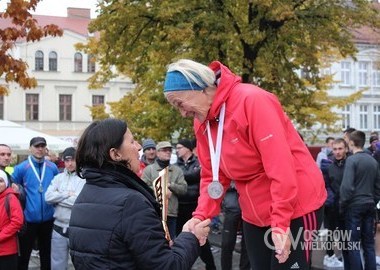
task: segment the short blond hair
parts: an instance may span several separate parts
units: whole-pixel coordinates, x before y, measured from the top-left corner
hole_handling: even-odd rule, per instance
[[[207,87],[214,87],[215,83],[216,77],[212,69],[207,66],[189,59],[181,59],[177,61],[170,64],[167,71],[168,72],[178,71],[178,72],[182,73],[189,82],[193,82],[201,87],[205,85],[205,83]]]

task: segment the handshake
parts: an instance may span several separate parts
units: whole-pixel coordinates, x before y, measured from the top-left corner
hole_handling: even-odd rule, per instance
[[[203,221],[202,221],[196,218],[192,218],[186,222],[183,227],[182,232],[190,232],[194,234],[197,238],[199,242],[200,246],[203,246],[206,242],[210,229],[209,225],[211,222],[210,218]]]

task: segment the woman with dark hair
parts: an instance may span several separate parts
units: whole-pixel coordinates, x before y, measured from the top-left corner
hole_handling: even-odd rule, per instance
[[[170,246],[166,239],[160,216],[160,209],[150,188],[136,175],[140,165],[138,152],[141,148],[124,121],[115,119],[108,119],[94,122],[85,130],[79,141],[76,158],[78,176],[86,179],[86,183],[73,208],[70,223],[69,234],[71,254],[75,269],[190,269],[199,254],[199,247],[205,243],[209,228],[209,220],[190,230],[188,224],[184,225],[182,232]]]

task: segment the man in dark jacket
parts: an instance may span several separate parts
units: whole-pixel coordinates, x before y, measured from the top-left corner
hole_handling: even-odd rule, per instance
[[[344,229],[342,220],[339,216],[339,191],[343,176],[345,160],[347,159],[348,146],[346,142],[343,138],[338,138],[334,140],[332,146],[333,156],[333,160],[329,162],[327,167],[322,170],[326,185],[326,188],[328,192],[328,198],[325,204],[325,213],[324,226],[331,232],[335,231],[337,228]],[[335,255],[332,246],[334,239],[329,235],[327,241],[332,243],[326,247],[326,254],[323,261],[324,266],[329,267],[343,267],[342,263]],[[343,251],[344,258],[346,256],[345,250]]]
[[[344,221],[346,230],[351,232],[351,236],[348,242],[352,248],[348,249],[349,269],[362,269],[362,264],[360,250],[360,246],[363,250],[366,269],[376,269],[375,251],[374,244],[374,234],[375,204],[380,198],[380,177],[378,164],[374,158],[364,152],[363,148],[365,143],[365,136],[364,132],[358,130],[351,133],[349,137],[349,146],[353,153],[353,155],[347,158],[344,171],[342,184],[340,188],[340,207],[341,211],[344,215]]]

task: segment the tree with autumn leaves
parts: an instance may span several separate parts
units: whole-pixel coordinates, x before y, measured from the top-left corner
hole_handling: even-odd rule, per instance
[[[180,58],[189,58],[206,64],[213,60],[220,60],[233,71],[241,76],[244,82],[254,83],[278,96],[289,116],[299,128],[310,128],[314,125],[319,124],[325,127],[332,127],[339,118],[332,110],[336,107],[342,107],[360,97],[360,92],[345,99],[328,98],[327,90],[332,81],[332,74],[322,75],[321,71],[333,62],[356,53],[352,30],[364,26],[379,28],[379,12],[370,1],[362,0],[269,0],[265,1],[257,0],[181,0],[171,1],[165,0],[139,1],[117,0],[102,0],[99,5],[99,16],[90,24],[90,31],[101,33],[99,39],[93,38],[77,47],[96,56],[101,67],[90,80],[91,87],[99,87],[116,75],[112,70],[116,68],[117,72],[128,75],[136,84],[136,89],[118,102],[111,104],[111,115],[126,119],[137,137],[153,137],[157,139],[169,139],[176,131],[181,137],[192,135],[191,122],[180,117],[179,113],[173,110],[164,99],[162,89],[166,66],[173,61]]]
[[[0,77],[4,77],[6,83],[17,82],[23,89],[34,88],[37,86],[37,82],[35,78],[30,77],[27,72],[28,67],[25,60],[17,59],[12,55],[12,49],[14,49],[17,41],[25,40],[27,42],[32,42],[39,41],[42,37],[51,36],[60,36],[64,33],[59,27],[53,24],[43,26],[39,26],[37,21],[33,17],[30,12],[30,11],[35,9],[40,0],[32,0],[28,1],[20,0],[11,0],[4,13],[0,13],[0,20],[9,20],[9,27],[0,30],[0,36],[1,40],[0,49]],[[0,85],[0,95],[8,94],[8,89],[6,85]]]

